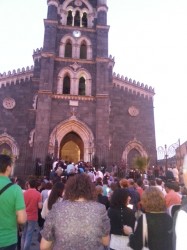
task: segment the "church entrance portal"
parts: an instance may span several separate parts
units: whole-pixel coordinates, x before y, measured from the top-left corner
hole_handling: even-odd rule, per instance
[[[76,163],[81,160],[84,159],[84,144],[82,140],[78,134],[74,132],[69,132],[71,133],[66,134],[62,140],[61,142],[60,149],[60,158],[66,161],[71,161],[75,163]]]

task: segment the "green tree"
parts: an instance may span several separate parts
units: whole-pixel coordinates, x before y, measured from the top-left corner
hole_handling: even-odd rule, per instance
[[[142,173],[146,171],[148,167],[150,159],[148,158],[150,157],[138,156],[134,158],[133,164],[135,167],[137,169]]]

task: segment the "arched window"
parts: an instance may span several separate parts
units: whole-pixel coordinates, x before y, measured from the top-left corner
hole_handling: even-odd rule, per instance
[[[70,9],[68,12],[67,21],[67,25],[72,26],[73,22],[73,17],[72,12]]]
[[[86,59],[87,57],[87,48],[86,43],[84,40],[81,44],[80,49],[80,59]]]
[[[70,94],[70,77],[67,75],[66,75],[63,80],[63,94]]]
[[[85,95],[85,78],[83,77],[82,76],[79,80],[79,93],[78,91],[79,95]]]
[[[74,26],[76,26],[80,27],[80,12],[78,11],[76,11],[74,19]]]
[[[65,57],[71,58],[72,56],[72,44],[70,40],[68,40],[65,46]]]
[[[83,14],[82,21],[82,25],[83,27],[87,27],[88,22],[87,17],[87,13],[85,11]]]

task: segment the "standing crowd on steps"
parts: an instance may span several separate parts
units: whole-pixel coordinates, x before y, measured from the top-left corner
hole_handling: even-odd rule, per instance
[[[58,250],[127,250],[131,249],[138,250],[144,249],[157,250],[187,250],[187,238],[185,234],[185,228],[187,221],[187,204],[186,199],[187,191],[187,158],[184,159],[183,172],[184,186],[180,185],[177,171],[167,174],[163,179],[159,175],[149,178],[145,175],[140,175],[135,178],[131,175],[119,177],[115,175],[115,171],[109,172],[92,167],[89,163],[80,162],[76,164],[70,162],[66,164],[62,161],[57,160],[53,162],[49,176],[30,176],[25,180],[11,176],[13,168],[11,157],[6,155],[0,154],[0,250],[30,250],[33,244],[33,235],[38,227],[38,239],[40,246],[38,249],[45,250],[51,249]]]

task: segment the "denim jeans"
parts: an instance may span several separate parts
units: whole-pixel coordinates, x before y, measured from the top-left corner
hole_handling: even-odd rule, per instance
[[[0,250],[16,250],[16,248],[17,244],[15,244],[5,247],[0,247]]]
[[[29,250],[32,242],[32,239],[33,233],[36,227],[37,223],[37,221],[27,221],[24,226],[22,237],[22,241],[21,246],[22,244],[22,250]]]

